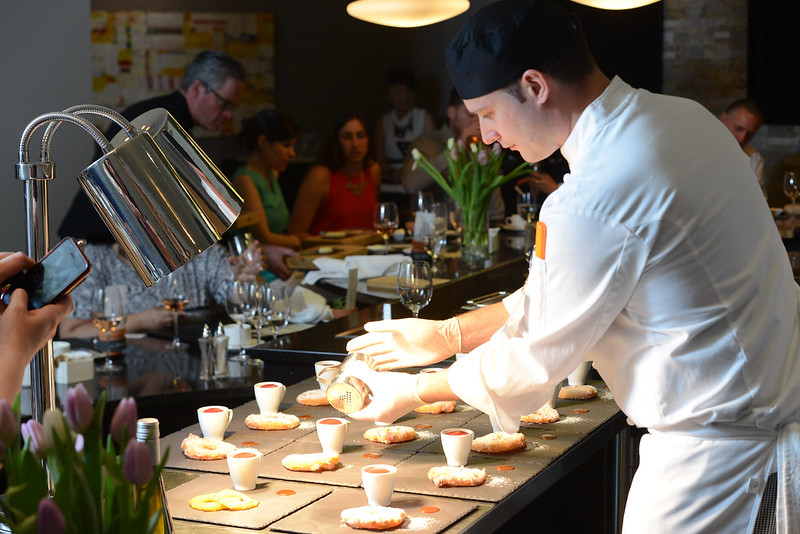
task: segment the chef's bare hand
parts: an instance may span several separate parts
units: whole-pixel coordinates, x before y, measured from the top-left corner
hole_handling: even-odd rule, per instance
[[[419,376],[404,373],[380,372],[371,369],[363,362],[357,362],[352,368],[352,375],[364,381],[372,392],[372,399],[364,409],[348,415],[353,419],[378,422],[389,424],[423,404],[416,391],[417,380]]]
[[[556,190],[559,186],[559,185],[547,172],[531,172],[531,173],[517,181],[518,186],[519,185],[527,184],[532,191],[549,194]]]
[[[286,256],[295,257],[299,256],[298,252],[286,247],[274,245],[262,245],[262,249],[266,260],[266,265],[269,270],[283,280],[285,280],[294,272],[286,266],[284,259]]]
[[[346,348],[350,352],[360,352],[371,356],[373,360],[373,368],[381,371],[418,366],[426,366],[443,360],[460,351],[461,345],[461,337],[457,319],[453,318],[443,321],[409,318],[396,320],[369,322],[363,326],[368,333],[349,341]]]

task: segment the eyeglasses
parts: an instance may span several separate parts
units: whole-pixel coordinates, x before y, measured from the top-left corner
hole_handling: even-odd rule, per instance
[[[201,80],[201,82],[205,88],[207,92],[212,93],[216,98],[221,108],[225,111],[233,110],[235,107],[235,103],[227,98],[223,97],[206,82]]]

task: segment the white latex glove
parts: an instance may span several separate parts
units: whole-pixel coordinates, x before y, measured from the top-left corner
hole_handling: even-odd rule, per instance
[[[347,343],[347,351],[352,352],[360,352],[373,357],[373,368],[381,371],[418,366],[426,366],[440,361],[461,351],[461,334],[458,320],[454,317],[443,321],[438,321],[412,318],[384,321],[368,322],[363,326],[368,333],[353,339]]]
[[[417,381],[420,375],[414,375],[403,373],[379,372],[369,368],[363,361],[352,367],[352,375],[364,381],[372,392],[370,403],[362,410],[349,414],[352,419],[378,422],[386,424],[391,423],[425,403],[420,398],[417,392]]]

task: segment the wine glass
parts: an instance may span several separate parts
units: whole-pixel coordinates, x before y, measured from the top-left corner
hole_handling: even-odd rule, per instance
[[[238,357],[239,362],[248,360],[245,350],[245,344],[243,321],[247,318],[246,303],[247,284],[237,280],[231,280],[226,287],[226,311],[231,318],[238,325],[240,333],[240,350]]]
[[[162,302],[165,308],[170,311],[173,315],[174,334],[171,343],[167,344],[166,348],[172,350],[182,350],[186,348],[186,344],[179,339],[179,329],[178,325],[180,312],[183,311],[188,304],[189,300],[184,293],[177,275],[173,272],[168,275],[166,279],[167,288]]]
[[[404,306],[410,310],[415,318],[418,317],[419,311],[430,303],[432,295],[432,273],[430,264],[425,261],[413,261],[411,262],[403,262],[399,266],[397,285],[401,302]]]
[[[784,175],[783,186],[784,193],[792,200],[792,219],[796,218],[796,205],[795,207],[796,200],[800,194],[800,173],[793,171],[786,171]]]
[[[431,211],[432,207],[434,203],[434,197],[432,192],[424,191],[418,191],[414,198],[413,196],[411,209],[412,215],[418,211]]]
[[[536,193],[529,191],[523,191],[517,195],[517,211],[529,227],[530,226],[534,226],[538,212],[538,205],[536,195]]]
[[[246,296],[247,300],[247,307],[250,323],[257,333],[257,342],[260,346],[262,342],[261,330],[265,322],[265,316],[268,311],[268,292],[269,284],[265,283],[252,283],[247,286]]]
[[[373,220],[373,225],[376,231],[384,240],[384,244],[388,253],[388,243],[390,237],[399,226],[399,218],[397,205],[393,202],[380,202],[375,204]]]
[[[434,263],[434,269],[442,252],[447,244],[448,212],[448,207],[446,202],[438,202],[433,204],[432,209],[434,215],[433,234],[430,253]]]
[[[288,323],[291,311],[291,290],[286,287],[278,287],[268,286],[266,294],[266,311],[265,315],[266,323],[270,328],[272,332],[273,341],[277,340],[278,331]]]
[[[122,366],[114,363],[110,356],[110,342],[112,332],[125,327],[126,314],[124,298],[121,293],[113,288],[99,288],[92,293],[91,306],[91,316],[94,326],[98,329],[98,333],[105,335],[105,342],[104,351],[105,363],[97,367],[97,371],[108,373],[113,373],[121,370]]]

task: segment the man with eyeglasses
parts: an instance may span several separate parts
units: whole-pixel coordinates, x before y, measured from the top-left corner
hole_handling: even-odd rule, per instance
[[[219,132],[225,121],[233,118],[233,111],[239,100],[244,84],[246,73],[241,63],[223,52],[203,51],[196,56],[186,69],[180,89],[164,95],[160,95],[134,104],[125,109],[121,114],[129,121],[152,109],[163,108],[167,110],[188,133],[196,126],[211,132]],[[99,217],[85,194],[79,189],[59,229],[60,236],[77,236],[93,243],[113,243],[114,239]],[[119,130],[119,126],[113,123],[105,133],[110,140]],[[98,151],[94,159],[102,156]]]

